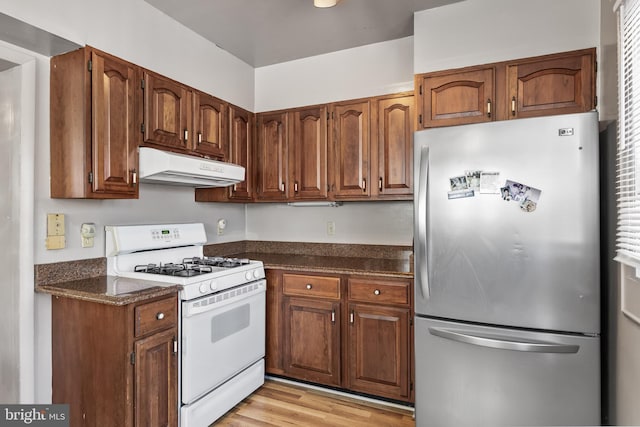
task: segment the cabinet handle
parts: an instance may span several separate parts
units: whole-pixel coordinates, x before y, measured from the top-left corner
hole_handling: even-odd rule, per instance
[[[157,312],[156,318],[157,320],[161,320],[164,319],[165,316],[163,312],[159,312],[158,314]]]
[[[366,183],[366,179],[363,179],[362,182],[363,192],[366,192],[366,187],[367,189]]]
[[[312,284],[308,283],[310,284],[306,284],[306,288],[307,290],[311,290],[312,288]]]
[[[381,293],[382,292],[378,289],[375,289],[373,293],[375,294],[373,295],[380,295]]]
[[[355,312],[351,311],[350,316],[350,323],[352,323],[353,325],[354,321],[354,313]]]
[[[284,182],[282,183],[281,184],[281,192],[283,192],[284,194],[286,187]]]
[[[512,116],[515,116],[516,114],[516,98],[517,97],[513,96],[511,102],[511,110]]]
[[[333,310],[331,314],[331,322],[334,323],[335,323],[335,310]]]
[[[201,144],[202,142],[202,133],[200,132],[198,132],[198,144]]]
[[[136,169],[133,169],[132,172],[132,186],[135,186],[137,183],[137,173]]]
[[[491,117],[491,101],[489,98],[487,101],[487,117]]]
[[[188,131],[186,128],[184,131],[184,138],[185,144],[188,140]]]
[[[379,191],[382,192],[383,190],[383,179],[381,176],[379,179]]]
[[[296,180],[294,183],[294,192],[297,193],[298,191],[298,183]]]

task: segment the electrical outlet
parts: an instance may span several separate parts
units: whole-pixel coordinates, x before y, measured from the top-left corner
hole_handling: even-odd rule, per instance
[[[335,235],[335,222],[333,221],[328,221],[327,224],[327,235],[331,236]]]

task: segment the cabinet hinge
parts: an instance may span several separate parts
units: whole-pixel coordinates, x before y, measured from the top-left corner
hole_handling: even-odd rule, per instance
[[[130,363],[133,365],[135,365],[135,352],[132,352],[130,355]]]
[[[410,382],[410,391],[413,391],[414,386],[413,382]]]
[[[141,89],[143,89],[144,91],[145,87],[145,80],[143,79],[141,79]]]
[[[409,321],[409,325],[412,326],[413,326],[414,323],[413,318],[410,318]]]
[[[419,123],[422,124],[422,114],[419,114]]]
[[[88,181],[91,185],[93,182],[93,173],[91,170],[88,175]]]
[[[178,351],[178,343],[176,339],[174,337],[173,342],[173,352],[175,355]]]
[[[596,61],[594,64],[595,72],[599,71],[598,70],[598,64]]]
[[[326,115],[327,120],[331,119],[330,118],[329,112],[327,112]]]
[[[594,98],[594,107],[597,107],[598,103],[598,98],[596,95]]]
[[[141,123],[141,133],[144,133],[145,131],[145,124],[143,123]]]
[[[422,89],[422,85],[420,85],[419,88],[419,95],[422,95],[423,94]]]
[[[92,60],[88,60],[88,65],[87,63],[88,71],[91,72],[92,70]]]

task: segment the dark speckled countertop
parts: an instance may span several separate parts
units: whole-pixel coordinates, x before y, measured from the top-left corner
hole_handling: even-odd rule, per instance
[[[282,242],[244,241],[230,243],[210,245],[205,246],[204,253],[209,256],[228,256],[261,260],[267,269],[283,269],[310,272],[361,275],[375,275],[413,278],[412,246],[368,245]]]
[[[65,297],[100,303],[115,305],[125,305],[176,293],[180,288],[176,285],[163,286],[154,281],[136,280],[107,276],[106,271],[106,258],[87,259],[47,264],[34,265],[35,291],[39,293],[44,293],[59,297]]]
[[[412,246],[341,244],[259,241],[242,241],[207,245],[203,248],[206,256],[226,256],[261,260],[267,269],[293,270],[307,272],[413,278]],[[179,286],[170,286],[158,285],[158,282],[112,277],[106,275],[106,258],[91,259],[35,265],[35,288],[36,292],[108,304],[123,305],[137,302],[170,294],[179,291]]]
[[[295,270],[300,271],[326,273],[360,275],[372,275],[413,277],[413,272],[409,260],[355,257],[345,257],[287,254],[259,253],[241,253],[233,255],[239,257],[260,260],[264,263],[265,268]]]

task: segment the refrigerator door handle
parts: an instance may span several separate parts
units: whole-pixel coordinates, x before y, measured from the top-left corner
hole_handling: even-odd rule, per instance
[[[415,256],[416,262],[416,278],[424,298],[429,299],[430,295],[428,269],[428,257],[427,214],[428,179],[429,167],[429,147],[423,147],[420,154],[419,173],[417,187],[418,191],[417,195],[416,228],[415,233],[417,240],[416,252]]]
[[[430,334],[443,338],[463,343],[492,348],[503,350],[510,350],[527,352],[548,353],[577,353],[580,347],[579,345],[571,345],[540,341],[523,340],[513,337],[493,335],[477,335],[456,330],[429,327]]]

